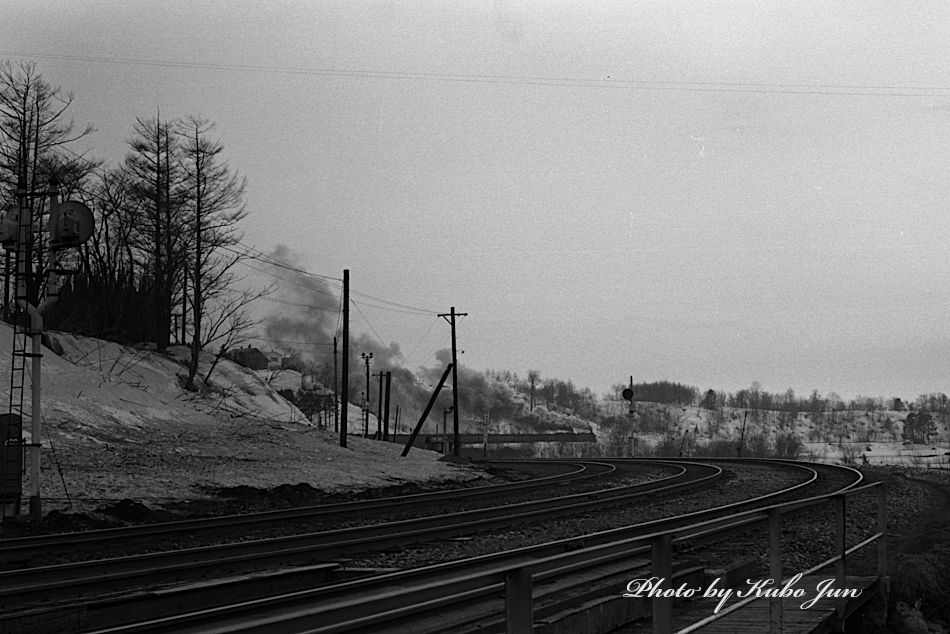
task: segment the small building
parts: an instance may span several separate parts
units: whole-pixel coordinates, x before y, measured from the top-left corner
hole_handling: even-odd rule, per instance
[[[235,362],[247,368],[254,370],[265,370],[269,369],[269,357],[256,348],[249,345],[247,347],[234,349],[228,352],[226,357]]]
[[[284,366],[284,354],[274,350],[265,353],[267,362],[266,369],[271,370],[281,370]]]

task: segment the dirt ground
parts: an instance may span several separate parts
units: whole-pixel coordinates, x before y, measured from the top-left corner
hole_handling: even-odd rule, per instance
[[[922,634],[947,632],[950,621],[950,601],[946,592],[950,584],[950,471],[930,469],[874,468],[862,470],[871,477],[885,481],[888,487],[888,575],[891,581],[886,622],[882,612],[864,615],[857,631],[876,633]],[[876,564],[871,557],[860,561],[854,570],[856,574],[876,574]]]
[[[442,486],[458,486],[487,479],[488,473],[467,463],[455,464],[440,460],[441,454],[413,448],[407,457],[400,456],[403,446],[349,435],[346,448],[340,447],[338,436],[331,431],[296,424],[235,418],[212,427],[200,427],[191,422],[154,424],[110,434],[108,430],[101,430],[96,439],[72,436],[55,422],[49,426],[51,449],[44,448],[41,481],[45,530],[78,530],[101,527],[125,521],[141,522],[339,501],[390,492],[394,494]],[[14,532],[9,523],[0,527],[0,537]],[[26,499],[30,487],[28,472],[23,487]],[[20,513],[30,512],[25,498]],[[15,524],[22,525],[27,518],[22,515]]]

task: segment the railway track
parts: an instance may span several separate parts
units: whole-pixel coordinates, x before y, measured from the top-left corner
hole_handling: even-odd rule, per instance
[[[299,565],[353,554],[493,530],[527,521],[556,517],[605,505],[619,504],[636,497],[707,480],[721,475],[719,468],[708,469],[699,477],[680,466],[674,475],[638,484],[526,502],[391,522],[385,522],[327,531],[143,554],[0,572],[0,610],[24,604],[40,593],[47,600],[83,596],[95,592],[108,592],[198,576],[233,574],[266,566]]]
[[[35,569],[31,572],[48,575],[37,582],[11,576],[0,583],[8,594],[0,594],[0,602],[11,605],[40,590],[47,596],[69,596],[78,582],[98,594],[105,593],[109,583],[127,585],[133,578],[149,578],[152,585],[161,574],[170,579],[185,573],[192,577],[200,566],[219,578],[247,563],[293,566],[293,571],[317,574],[320,565],[299,567],[303,560],[320,560],[369,549],[388,548],[450,536],[494,529],[526,521],[542,521],[546,518],[624,503],[641,496],[673,491],[685,484],[697,486],[720,477],[722,467],[680,462],[680,473],[660,481],[564,497],[556,503],[544,501],[459,513],[455,517],[418,519],[300,537],[295,541],[263,540],[259,543],[227,545],[219,550],[191,549],[174,553],[157,553],[140,558],[92,562],[86,571],[78,574],[79,568],[52,570]],[[305,631],[298,619],[322,623],[333,614],[350,612],[338,605],[360,605],[359,611],[377,612],[373,605],[396,584],[407,589],[422,585],[436,592],[440,584],[483,568],[532,559],[558,557],[572,550],[634,539],[646,531],[675,527],[677,523],[703,521],[771,502],[806,488],[820,485],[817,469],[791,463],[784,466],[808,475],[792,487],[736,504],[593,534],[415,570],[377,575],[357,581],[329,583],[332,576],[322,578],[323,586],[304,593],[294,593],[274,599],[253,599],[239,605],[194,612],[116,631],[184,631],[187,623],[197,623],[195,631],[231,631],[249,619],[258,623],[260,612],[269,613],[268,628],[281,622],[280,628],[248,631]],[[189,609],[174,590],[146,591],[98,600],[104,614],[117,606],[144,605],[177,613]],[[207,583],[201,591],[193,587],[178,591],[199,604],[219,601],[228,581],[217,587]],[[90,615],[95,605],[85,601],[81,610],[90,623],[109,624],[108,617]],[[21,617],[35,622],[50,610],[39,606],[31,614],[20,611]],[[851,482],[829,486],[843,488],[856,485],[859,480],[851,473]],[[298,605],[307,605],[306,616],[287,617],[299,611]],[[223,630],[208,630],[221,619],[227,620]],[[376,599],[360,600],[351,595],[358,591]],[[669,461],[654,461],[650,464],[669,465]],[[55,575],[67,573],[67,577],[57,580]],[[366,623],[353,625],[360,630]],[[721,526],[728,526],[728,516]],[[197,598],[204,591],[206,599]]]
[[[204,535],[239,534],[263,526],[283,525],[292,522],[311,522],[344,517],[351,518],[370,513],[384,515],[390,511],[411,506],[429,506],[443,502],[455,503],[480,497],[506,497],[512,493],[545,489],[549,487],[607,478],[618,470],[616,465],[593,461],[575,461],[551,460],[544,464],[568,468],[564,472],[510,483],[471,487],[315,506],[300,507],[261,512],[174,521],[146,525],[0,540],[0,564],[5,568],[27,567],[36,556],[48,556],[52,553],[85,549],[91,552],[97,546],[105,546],[112,551],[122,545],[148,541],[154,544],[157,540],[182,536],[192,539]],[[520,461],[496,461],[505,465],[525,464]]]
[[[106,597],[106,604],[113,593],[128,595],[133,588],[197,578],[201,576],[222,577],[257,568],[292,567],[292,576],[300,572],[311,582],[324,582],[326,566],[319,561],[337,558],[346,553],[397,547],[401,545],[495,529],[528,520],[567,514],[601,505],[619,504],[638,496],[720,476],[721,469],[705,467],[700,477],[681,466],[655,462],[658,467],[673,471],[674,475],[633,485],[606,488],[596,491],[445,515],[367,525],[333,531],[235,543],[8,571],[0,573],[0,626],[34,618],[30,614],[59,611],[63,601],[80,601],[88,608],[90,596]],[[601,472],[612,472],[617,466],[595,462]],[[274,578],[287,576],[264,574],[265,584],[274,585]],[[192,597],[196,594],[186,588],[185,593]],[[39,596],[44,600],[41,605],[35,601]]]
[[[850,471],[828,487],[819,488],[819,468],[804,465],[788,466],[810,474],[802,482],[773,493],[734,504],[589,535],[416,569],[379,575],[370,578],[330,585],[271,599],[254,600],[129,626],[103,630],[102,634],[158,632],[385,632],[504,631],[504,623],[496,616],[504,611],[504,606],[505,570],[524,564],[531,564],[535,581],[545,589],[538,592],[536,617],[554,616],[583,600],[594,596],[646,566],[650,543],[638,544],[644,534],[702,522],[702,526],[679,536],[678,542],[694,545],[717,531],[729,530],[736,514],[787,499],[790,493],[811,489],[819,491],[851,489],[862,481],[859,472]],[[492,570],[499,570],[495,583],[484,582]]]

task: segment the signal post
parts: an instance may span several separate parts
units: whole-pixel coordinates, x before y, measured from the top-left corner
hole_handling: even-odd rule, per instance
[[[78,247],[92,236],[94,225],[92,212],[82,203],[74,201],[58,202],[58,182],[51,177],[48,191],[37,194],[49,197],[50,206],[49,221],[50,249],[49,263],[46,270],[45,299],[40,303],[40,284],[33,284],[33,213],[24,178],[22,174],[18,183],[16,205],[8,209],[0,220],[0,246],[15,255],[14,345],[11,366],[11,384],[8,412],[2,419],[4,429],[0,434],[0,512],[0,520],[18,515],[22,483],[19,470],[15,473],[9,467],[13,458],[11,454],[22,446],[21,431],[14,440],[9,431],[22,428],[24,379],[26,359],[31,361],[30,519],[38,523],[42,518],[42,510],[40,485],[42,436],[41,393],[41,342],[43,330],[42,313],[58,299],[62,275],[73,272],[60,268],[60,257],[65,249]],[[31,338],[31,351],[26,351],[26,337]]]

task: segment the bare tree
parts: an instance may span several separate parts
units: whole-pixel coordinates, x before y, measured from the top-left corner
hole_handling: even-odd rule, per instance
[[[170,344],[171,314],[176,289],[184,263],[184,217],[183,176],[178,155],[177,137],[174,133],[175,121],[162,121],[158,112],[153,120],[137,118],[134,127],[135,135],[129,143],[131,151],[126,158],[125,165],[133,181],[132,193],[143,210],[134,244],[147,260],[151,270],[151,292],[154,323],[154,336],[156,348],[163,352]]]
[[[246,312],[247,306],[272,292],[273,286],[264,289],[252,291],[248,290],[230,294],[225,301],[217,301],[213,303],[210,310],[204,316],[205,326],[205,336],[201,349],[208,347],[216,347],[215,356],[203,380],[206,385],[219,362],[230,350],[242,345],[251,339],[252,332],[260,322],[251,319]],[[190,385],[190,389],[195,389],[194,376],[190,376],[186,381],[186,386]],[[193,368],[197,375],[197,365],[193,355],[189,369],[190,374]]]
[[[182,170],[185,175],[190,228],[188,265],[191,284],[189,299],[192,321],[191,355],[185,388],[194,390],[200,352],[208,346],[218,345],[218,355],[211,367],[212,371],[225,351],[239,342],[252,325],[242,308],[270,291],[235,291],[234,266],[246,256],[233,248],[241,240],[238,224],[247,214],[244,198],[246,180],[232,173],[227,162],[222,160],[223,144],[209,137],[214,123],[192,116],[180,123],[177,132],[181,140]]]
[[[528,371],[527,378],[530,388],[530,393],[529,397],[530,403],[530,411],[533,411],[535,406],[535,388],[536,384],[540,379],[540,372],[536,370],[530,369]]]
[[[0,194],[8,201],[12,201],[19,184],[34,193],[46,189],[48,180],[53,177],[72,190],[96,165],[82,155],[67,151],[67,146],[93,132],[91,124],[79,129],[75,127],[73,121],[67,119],[67,112],[73,101],[72,95],[50,85],[44,80],[33,62],[14,63],[3,59],[0,63]],[[31,205],[35,225],[39,230],[32,253],[27,255],[33,262],[35,274],[28,284],[31,301],[35,302],[39,292],[39,282],[45,274],[44,251],[45,238],[43,232],[46,223],[40,222],[46,196],[32,196],[27,198],[27,204]]]

